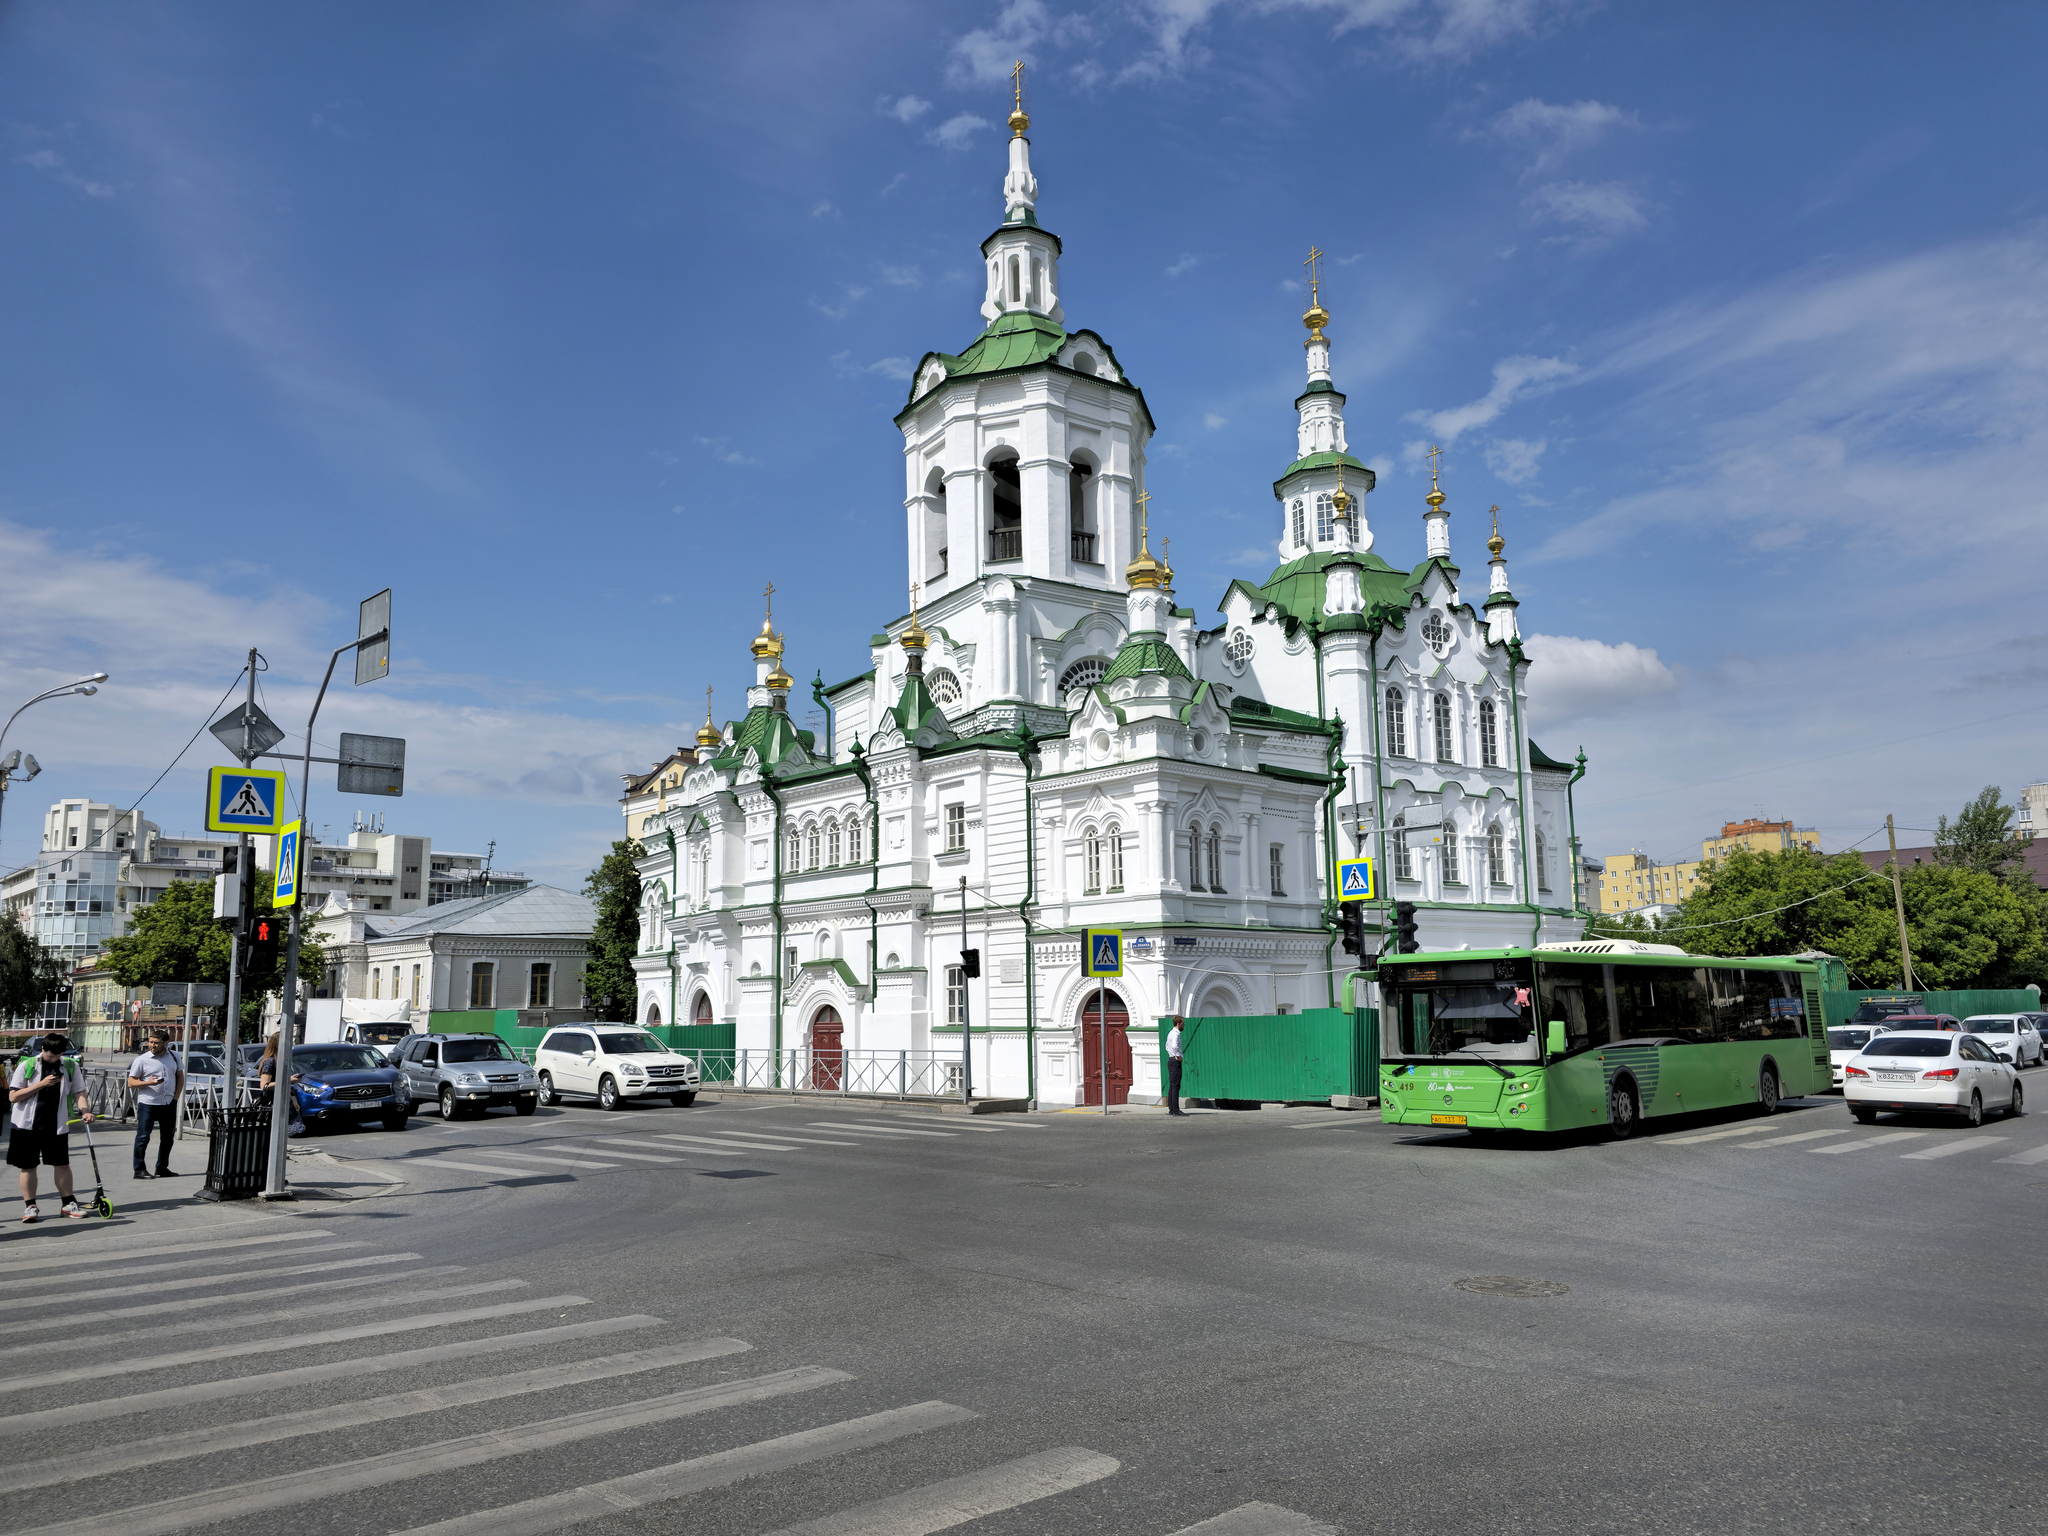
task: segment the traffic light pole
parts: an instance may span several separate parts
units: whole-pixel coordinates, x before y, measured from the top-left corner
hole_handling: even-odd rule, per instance
[[[254,887],[251,864],[253,850],[248,832],[238,833],[236,875],[239,899],[231,931],[231,947],[224,1035],[223,1109],[232,1109],[237,1101],[242,956]],[[247,659],[247,700],[243,718],[242,745],[235,755],[246,770],[256,758],[252,740],[257,652],[252,646]]]

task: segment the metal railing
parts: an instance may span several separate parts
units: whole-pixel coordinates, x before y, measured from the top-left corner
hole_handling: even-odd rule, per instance
[[[1071,533],[1071,557],[1074,563],[1096,564],[1095,548],[1096,544],[1096,535],[1078,532]]]
[[[1022,558],[1022,527],[992,529],[989,534],[989,560],[993,562],[1015,560]]]
[[[698,1062],[701,1088],[742,1093],[764,1092],[909,1099],[960,1098],[962,1065],[957,1053],[942,1055],[929,1052],[837,1050],[795,1047],[791,1048],[681,1052]]]

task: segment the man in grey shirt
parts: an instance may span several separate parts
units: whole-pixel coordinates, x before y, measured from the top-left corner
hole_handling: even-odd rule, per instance
[[[147,1051],[134,1059],[127,1080],[136,1097],[137,1132],[134,1144],[133,1177],[140,1179],[174,1176],[169,1161],[184,1084],[184,1071],[176,1055],[170,1052],[168,1034],[161,1030],[150,1033]],[[160,1133],[160,1152],[154,1174],[145,1167],[151,1133]]]

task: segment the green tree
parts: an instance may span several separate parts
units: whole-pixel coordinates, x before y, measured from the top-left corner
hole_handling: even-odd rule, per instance
[[[1617,914],[1595,914],[1588,922],[1583,937],[1588,940],[1617,939],[1656,942],[1658,923],[1637,912],[1625,912]]]
[[[155,902],[132,909],[125,932],[109,941],[101,961],[122,986],[137,987],[163,982],[227,982],[230,968],[230,932],[213,919],[213,888],[210,882],[175,881]],[[280,944],[276,965],[242,976],[242,1026],[253,1030],[260,1022],[264,996],[282,992],[285,948]],[[299,976],[302,987],[311,989],[325,977],[325,951],[318,945],[306,944],[299,954]],[[258,913],[267,911],[272,889],[271,874],[258,870],[255,907]]]
[[[44,1003],[62,995],[68,984],[68,967],[63,956],[43,945],[21,922],[16,912],[0,912],[0,1020],[37,1020]]]
[[[638,989],[631,964],[639,946],[641,883],[635,861],[645,854],[641,844],[635,839],[618,840],[583,885],[584,892],[598,909],[583,980],[586,1003],[598,1020],[630,1021],[634,1014]]]
[[[1952,824],[1946,816],[1939,816],[1935,836],[1935,860],[1939,865],[1985,873],[2005,878],[2031,891],[2033,879],[2020,862],[2025,844],[2013,831],[2014,808],[2003,803],[2000,786],[1986,786],[1973,800],[1966,804]]]

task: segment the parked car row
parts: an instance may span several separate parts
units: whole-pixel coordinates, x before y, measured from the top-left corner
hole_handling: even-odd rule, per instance
[[[1951,1015],[1916,1013],[1892,1013],[1866,1019],[1856,1018],[1827,1030],[1834,1088],[1844,1089],[1846,1064],[1882,1033],[1898,1031],[1929,1031],[1974,1035],[2017,1069],[2042,1065],[2048,1058],[2048,1013],[2030,1013],[1975,1015],[1961,1020]]]

